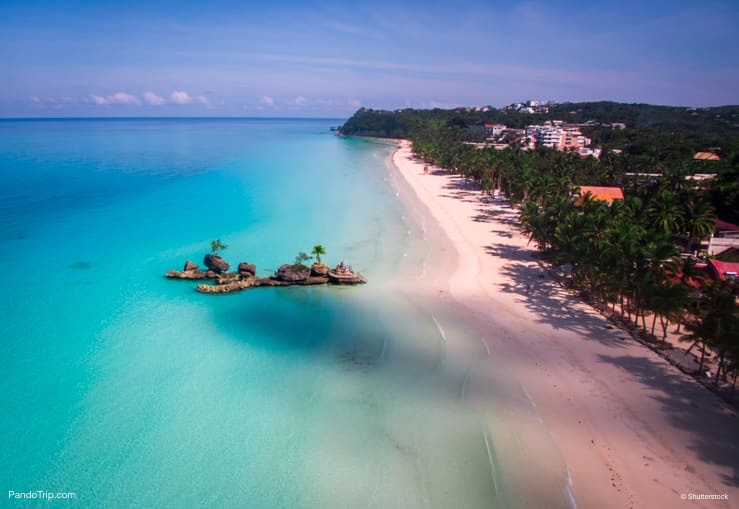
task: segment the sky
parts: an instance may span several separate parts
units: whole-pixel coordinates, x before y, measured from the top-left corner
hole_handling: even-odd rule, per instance
[[[564,101],[608,100],[688,106],[739,105],[739,0],[707,0],[475,1],[313,1],[309,2],[189,1],[0,1],[0,117],[143,116],[348,117],[360,107],[395,109],[493,105],[497,107],[528,99]]]

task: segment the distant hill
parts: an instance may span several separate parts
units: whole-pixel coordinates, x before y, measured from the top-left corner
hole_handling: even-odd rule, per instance
[[[416,128],[433,124],[444,124],[462,127],[478,123],[502,123],[509,127],[520,128],[550,120],[560,120],[573,123],[584,123],[590,121],[598,123],[625,123],[628,128],[645,129],[673,132],[698,132],[705,135],[736,136],[739,132],[739,105],[699,108],[620,103],[607,101],[598,102],[562,103],[550,106],[548,113],[525,113],[513,110],[490,108],[486,111],[462,108],[448,110],[436,109],[429,110],[409,109],[390,111],[361,108],[340,128],[341,134],[396,138],[409,137]]]

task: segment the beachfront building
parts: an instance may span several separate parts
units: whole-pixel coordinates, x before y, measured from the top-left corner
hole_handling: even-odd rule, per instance
[[[504,124],[481,123],[471,125],[467,128],[468,132],[473,134],[477,134],[481,133],[493,139],[498,139],[507,128]]]
[[[534,137],[539,145],[548,148],[560,150],[578,151],[590,144],[592,140],[584,136],[577,126],[570,125],[566,125],[561,121],[556,121],[546,122],[542,125],[531,125],[526,128],[526,135]]]

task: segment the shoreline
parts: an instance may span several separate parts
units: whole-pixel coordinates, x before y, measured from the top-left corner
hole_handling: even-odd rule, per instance
[[[434,277],[420,278],[416,285],[419,295],[451,302],[460,314],[472,316],[477,329],[485,332],[484,347],[519,381],[564,459],[578,507],[730,507],[733,500],[739,500],[739,453],[736,442],[737,416],[719,397],[608,322],[600,313],[558,286],[536,262],[535,252],[519,232],[517,213],[503,200],[484,196],[460,177],[435,172],[426,175],[423,164],[413,160],[409,142],[403,140],[391,156],[393,167],[435,224],[423,227],[432,233],[429,241],[443,257],[438,262],[451,270],[432,272]],[[681,500],[680,494],[728,494],[728,500]],[[400,194],[399,198],[407,203],[409,198]]]

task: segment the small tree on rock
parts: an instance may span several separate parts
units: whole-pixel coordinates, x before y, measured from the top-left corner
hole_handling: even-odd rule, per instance
[[[313,258],[301,251],[295,258],[295,261],[293,265],[294,269],[304,270],[308,270],[308,267],[304,263],[308,261]]]
[[[219,254],[219,251],[227,249],[228,246],[225,244],[219,239],[214,239],[216,240],[212,240],[210,244],[211,246],[212,255],[216,256],[217,255]]]
[[[321,260],[320,256],[326,254],[326,252],[325,248],[321,245],[315,245],[312,250],[311,254],[315,255],[316,259],[319,264],[322,263]]]

